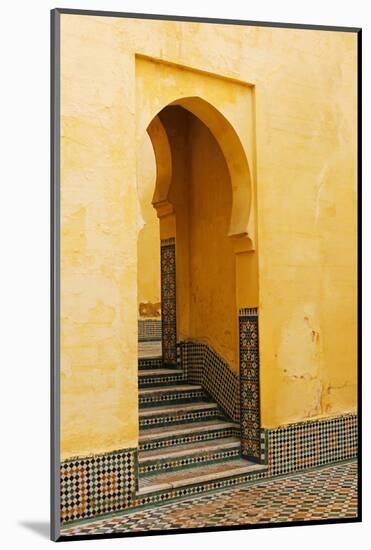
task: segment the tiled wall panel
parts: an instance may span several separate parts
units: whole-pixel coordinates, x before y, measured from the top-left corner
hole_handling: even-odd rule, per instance
[[[176,365],[177,361],[177,357],[176,346],[177,342],[176,331],[176,262],[175,239],[161,240],[161,312],[162,320],[162,352],[164,365]]]
[[[98,455],[89,457],[68,459],[62,462],[61,467],[61,523],[87,518],[124,509],[130,506],[135,491],[136,475],[136,449],[127,449]]]
[[[324,465],[357,457],[358,439],[358,430],[357,415],[349,414],[329,419],[309,421],[293,424],[276,429],[267,431],[269,476],[281,475]]]
[[[211,347],[205,344],[188,341],[180,343],[181,353],[181,360],[187,381],[194,384],[201,384],[206,391],[220,406],[231,419],[238,421],[240,412],[239,401],[239,381],[237,375],[231,370],[229,366],[220,355],[215,352]]]
[[[211,490],[235,486],[241,483],[246,483],[312,468],[320,467],[329,464],[353,459],[357,457],[358,428],[356,415],[350,414],[328,419],[302,422],[270,430],[261,429],[260,434],[264,460],[268,467],[264,471],[243,476],[239,478],[201,484],[184,489],[172,490],[160,495],[156,494],[140,498],[135,498],[135,489],[137,485],[138,473],[135,449],[128,449],[96,456],[70,459],[61,463],[61,514],[62,524],[120,511],[132,507],[159,503],[186,495],[190,496]]]
[[[240,415],[241,435],[241,446],[242,456],[250,460],[260,462],[262,458],[260,435],[260,389],[259,366],[259,345],[258,322],[258,315],[256,307],[249,309],[241,309],[239,312],[239,331],[240,353],[240,401],[241,411]]]

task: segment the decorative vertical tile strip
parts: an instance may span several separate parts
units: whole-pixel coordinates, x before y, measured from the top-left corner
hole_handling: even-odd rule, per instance
[[[262,462],[261,449],[260,424],[260,398],[259,375],[259,349],[258,326],[258,315],[257,308],[247,308],[239,310],[239,331],[240,353],[240,401],[241,410],[240,415],[241,437],[241,450],[242,456],[252,461],[258,462]]]
[[[174,366],[177,364],[176,335],[176,267],[175,238],[161,240],[161,306],[162,328],[162,352],[164,365],[169,365]]]
[[[88,457],[78,457],[61,462],[61,519],[62,523],[79,520],[126,509],[130,506],[133,499],[136,487],[136,449],[127,449]]]

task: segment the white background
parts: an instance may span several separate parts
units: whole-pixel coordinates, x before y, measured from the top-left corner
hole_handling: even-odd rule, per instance
[[[171,1],[78,0],[74,2],[41,0],[9,1],[1,5],[0,24],[1,55],[0,74],[1,111],[0,128],[2,159],[0,165],[1,282],[0,286],[1,354],[0,416],[1,424],[0,545],[4,548],[34,549],[54,544],[48,540],[49,496],[49,57],[49,10],[58,7],[244,19],[252,20],[363,27],[364,55],[364,182],[363,205],[365,222],[364,235],[364,281],[370,280],[369,242],[370,166],[370,113],[369,105],[371,97],[369,69],[370,40],[368,30],[371,21],[367,8],[369,1],[279,0],[247,2],[230,0],[220,3],[197,0]],[[369,495],[364,500],[364,524],[288,528],[205,534],[71,542],[68,547],[120,547],[158,549],[185,548],[189,545],[219,548],[240,546],[266,548],[324,549],[328,546],[340,549],[371,547],[366,542],[366,531],[371,541],[368,521],[370,506]],[[364,413],[364,486],[370,482],[370,430]],[[370,393],[368,367],[364,369],[363,391],[369,390],[364,406],[369,412]],[[364,312],[370,309],[370,293],[366,285],[363,301]],[[365,341],[364,364],[369,365],[370,345]],[[369,326],[364,320],[366,339]]]

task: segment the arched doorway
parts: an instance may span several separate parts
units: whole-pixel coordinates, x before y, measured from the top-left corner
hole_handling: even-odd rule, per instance
[[[236,296],[235,262],[233,244],[228,236],[231,221],[232,203],[232,193],[231,180],[226,161],[218,142],[204,123],[192,113],[179,105],[171,105],[162,110],[158,117],[167,136],[172,162],[171,183],[165,200],[171,213],[164,216],[161,208],[160,215],[161,230],[163,347],[165,364],[176,364],[176,342],[187,340],[209,344],[237,373]]]
[[[215,328],[211,341],[235,372],[238,371],[238,343],[236,335],[236,310],[242,307],[257,307],[257,281],[255,276],[250,282],[253,297],[241,296],[239,269],[243,252],[254,249],[254,232],[252,228],[252,195],[249,169],[245,153],[236,132],[223,115],[209,103],[195,96],[178,100],[165,107],[152,119],[147,129],[153,146],[156,159],[156,183],[152,202],[159,218],[163,255],[163,270],[168,272],[163,281],[163,307],[167,314],[163,315],[165,362],[174,364],[176,359],[175,342],[189,338],[208,338],[197,334],[196,324],[206,322],[204,312],[208,310],[210,329]],[[206,279],[209,292],[195,293],[203,285],[201,278]],[[176,241],[177,247],[176,261],[171,258]],[[202,273],[201,264],[208,264],[208,273]],[[173,281],[166,260],[173,266]],[[199,315],[191,314],[200,305]],[[224,322],[233,318],[229,327]],[[190,240],[197,243],[195,251]],[[174,291],[178,297],[172,302]],[[213,199],[220,202],[213,206]],[[215,205],[218,211],[211,213]],[[190,273],[197,276],[190,278]]]
[[[172,468],[171,456],[177,453],[176,445],[180,442],[198,459],[217,463],[229,471],[236,466],[239,475],[249,474],[250,462],[239,462],[241,455],[251,461],[260,462],[260,422],[257,416],[251,421],[251,403],[259,410],[258,386],[248,377],[241,383],[241,331],[240,312],[249,315],[253,309],[240,308],[246,298],[239,290],[243,253],[254,248],[253,234],[249,229],[252,200],[249,169],[242,145],[231,125],[213,106],[199,98],[192,97],[173,102],[161,109],[149,123],[147,129],[153,146],[156,162],[156,179],[152,202],[160,221],[161,272],[162,370],[142,372],[140,402],[144,408],[140,415],[140,449],[148,454],[148,426],[161,425],[164,429],[153,433],[157,438],[153,445],[162,446],[164,434],[174,424],[185,436],[159,455]],[[193,459],[185,453],[182,464]],[[206,454],[202,445],[208,440]],[[152,416],[147,408],[153,405]],[[187,484],[193,480],[186,476]]]

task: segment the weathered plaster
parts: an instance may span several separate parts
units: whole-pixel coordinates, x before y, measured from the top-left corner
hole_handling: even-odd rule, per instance
[[[138,433],[137,386],[137,251],[139,208],[136,171],[140,143],[148,125],[161,108],[180,97],[199,95],[221,112],[234,128],[247,155],[253,184],[257,251],[238,255],[237,306],[244,307],[259,292],[259,316],[261,379],[261,410],[263,426],[272,427],[291,422],[356,410],[356,36],[350,33],[264,28],[67,15],[62,15],[61,111],[62,116],[61,221],[61,346],[63,365],[61,380],[61,439],[62,457],[136,446]],[[198,70],[183,72],[183,80],[175,79],[170,69],[167,78],[159,78],[150,63],[135,57],[137,53]],[[162,230],[171,234],[174,222],[171,218]],[[213,78],[197,71],[207,71],[223,78]],[[259,272],[259,281],[250,278],[256,268]]]
[[[146,131],[142,137],[142,141],[139,145],[137,159],[137,180],[139,205],[141,220],[141,224],[139,228],[138,243],[138,313],[140,317],[145,317],[152,316],[144,309],[143,304],[151,304],[155,305],[159,303],[161,298],[160,283],[160,229],[156,211],[152,204],[152,200],[156,181],[156,162],[153,149],[149,136]],[[155,312],[153,316],[158,316]]]

